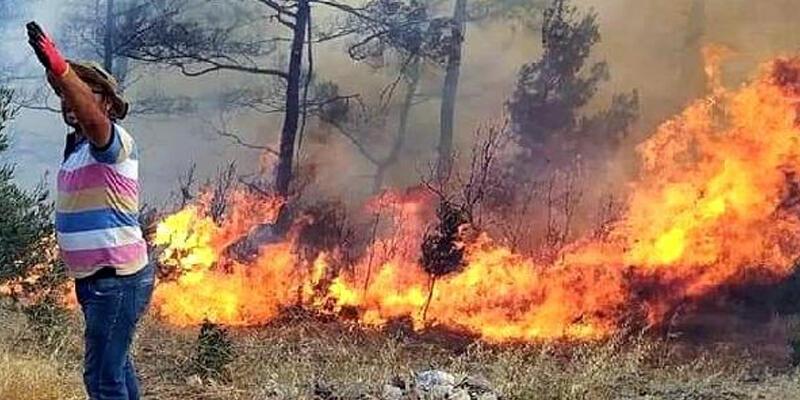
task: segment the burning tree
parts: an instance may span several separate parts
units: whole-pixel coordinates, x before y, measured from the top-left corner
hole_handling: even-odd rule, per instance
[[[377,194],[382,188],[388,171],[399,159],[407,138],[412,108],[420,101],[418,97],[418,86],[423,73],[425,59],[437,51],[435,42],[429,38],[438,36],[439,24],[430,16],[427,4],[414,1],[410,2],[389,0],[371,2],[363,11],[367,18],[352,17],[346,24],[354,31],[355,41],[347,48],[351,59],[373,65],[377,68],[384,67],[386,58],[396,58],[397,78],[381,90],[380,103],[373,112],[354,110],[345,99],[334,102],[322,107],[318,115],[323,123],[333,126],[352,143],[364,158],[375,166],[372,193]],[[370,130],[386,131],[384,114],[388,114],[388,107],[400,83],[404,84],[405,92],[401,100],[396,133],[392,139],[389,151],[376,149],[372,142],[383,142],[370,137]],[[330,94],[338,94],[338,86],[332,83],[326,85],[337,89]],[[379,127],[372,127],[376,121],[380,123]],[[370,63],[374,59],[378,59],[378,63]]]
[[[687,24],[684,30],[684,34],[683,51],[685,55],[680,66],[680,71],[676,84],[684,91],[685,97],[690,99],[702,95],[706,89],[705,84],[706,75],[702,69],[703,63],[703,55],[702,51],[707,39],[705,36],[707,27],[706,7],[706,0],[692,0],[687,17]],[[685,98],[681,98],[680,103],[685,102]]]
[[[439,131],[437,149],[437,170],[440,179],[446,179],[454,153],[454,131],[458,89],[468,24],[500,17],[506,18],[511,17],[528,25],[532,24],[530,14],[541,7],[540,0],[520,0],[509,3],[505,1],[479,1],[471,4],[466,0],[456,0],[453,4],[453,14],[446,16],[436,16],[433,12],[438,4],[434,2],[427,2],[396,0],[373,1],[364,11],[371,18],[353,21],[358,39],[349,51],[352,58],[360,61],[371,58],[384,59],[387,52],[399,55],[399,64],[400,73],[397,80],[390,85],[386,92],[393,94],[396,84],[402,80],[406,85],[406,91],[400,111],[400,120],[395,142],[388,156],[382,159],[366,152],[363,145],[356,143],[366,158],[377,166],[373,193],[379,190],[388,167],[395,162],[405,140],[411,108],[414,104],[418,84],[425,67],[431,65],[444,72],[440,98]],[[377,25],[370,21],[393,21],[389,24]]]
[[[614,95],[611,106],[606,110],[588,117],[581,117],[580,110],[593,98],[601,82],[609,78],[607,63],[603,62],[586,65],[593,46],[601,40],[595,13],[582,14],[567,0],[555,0],[545,11],[541,34],[544,52],[540,59],[522,67],[514,94],[507,104],[512,124],[512,131],[526,152],[523,159],[525,163],[540,161],[566,166],[578,154],[605,154],[604,149],[614,149],[627,132],[638,115],[638,96],[636,92]]]
[[[582,12],[568,0],[554,0],[544,11],[540,29],[543,52],[539,59],[522,66],[519,72],[515,90],[506,104],[511,136],[516,144],[516,156],[507,161],[507,169],[501,176],[504,183],[491,196],[498,215],[500,229],[511,235],[515,247],[539,252],[545,258],[552,257],[587,221],[580,214],[594,212],[594,204],[607,207],[609,196],[617,197],[618,188],[612,187],[608,197],[593,190],[599,189],[608,160],[616,156],[624,140],[630,133],[639,113],[637,92],[614,94],[610,106],[591,114],[583,110],[610,75],[605,62],[589,63],[593,47],[601,40],[595,12]],[[529,224],[525,220],[536,220],[539,224]]]

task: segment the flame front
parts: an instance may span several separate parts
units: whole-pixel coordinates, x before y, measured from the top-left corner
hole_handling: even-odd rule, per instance
[[[553,263],[542,264],[494,242],[485,232],[467,245],[464,269],[433,281],[418,264],[418,251],[427,218],[425,195],[383,197],[369,205],[371,209],[389,207],[398,227],[391,238],[379,238],[355,265],[345,269],[333,268],[326,254],[319,254],[309,267],[297,256],[292,238],[262,246],[255,261],[243,263],[229,259],[222,250],[257,226],[275,217],[281,201],[254,202],[243,194],[232,202],[231,218],[218,225],[210,218],[208,205],[190,206],[162,221],[156,242],[166,247],[162,262],[177,268],[177,279],[158,286],[155,303],[160,316],[177,325],[198,324],[205,319],[231,325],[263,324],[276,317],[283,308],[299,305],[319,311],[337,313],[345,309],[357,310],[358,320],[368,326],[381,326],[396,318],[410,318],[416,328],[439,325],[470,332],[490,341],[601,338],[614,333],[637,314],[650,324],[660,324],[678,303],[710,295],[723,285],[746,282],[751,275],[779,279],[790,274],[799,251],[800,221],[786,204],[800,168],[800,156],[797,97],[800,92],[800,59],[779,59],[762,67],[760,78],[732,93],[716,86],[711,97],[694,102],[678,116],[660,126],[638,149],[642,163],[640,177],[630,184],[630,194],[625,211],[604,240],[585,238],[565,247]]]

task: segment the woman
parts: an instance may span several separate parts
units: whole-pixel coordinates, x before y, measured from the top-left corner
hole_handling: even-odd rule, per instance
[[[27,25],[29,43],[46,71],[48,81],[61,100],[61,108],[64,121],[73,131],[68,136],[57,184],[56,231],[60,252],[70,275],[76,279],[76,293],[85,318],[85,340],[84,383],[92,400],[126,400],[139,398],[139,387],[129,352],[137,323],[150,301],[154,283],[154,268],[148,261],[147,249],[138,220],[138,162],[134,139],[117,123],[127,115],[128,105],[116,91],[116,80],[97,64],[67,61],[61,55],[53,42],[34,21]]]

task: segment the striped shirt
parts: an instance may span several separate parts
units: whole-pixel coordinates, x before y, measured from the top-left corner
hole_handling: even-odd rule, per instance
[[[121,126],[113,124],[112,136],[108,145],[102,149],[96,148],[84,138],[79,138],[73,147],[65,157],[58,174],[56,216],[55,226],[61,255],[68,269],[69,276],[83,278],[91,275],[103,267],[114,267],[121,276],[136,273],[148,264],[147,249],[138,220],[138,163],[135,141]]]

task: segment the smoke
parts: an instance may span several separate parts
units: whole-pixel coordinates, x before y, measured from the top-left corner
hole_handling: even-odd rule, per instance
[[[733,87],[742,82],[761,60],[796,50],[800,37],[791,11],[800,6],[800,0],[761,0],[756,8],[747,0],[576,0],[576,5],[585,10],[592,8],[597,12],[603,41],[595,47],[593,58],[607,60],[612,75],[589,108],[598,109],[607,104],[614,93],[638,89],[642,113],[636,136],[629,141],[631,148],[659,123],[703,91],[702,82],[686,78],[703,73],[698,50],[705,43],[723,43],[737,53],[724,68],[723,82]],[[259,83],[258,79],[237,74],[211,74],[201,78],[186,78],[173,71],[147,71],[139,74],[138,81],[128,94],[132,98],[155,91],[192,98],[198,107],[195,113],[177,116],[133,116],[124,124],[137,139],[142,153],[141,175],[146,201],[163,202],[176,187],[176,179],[194,162],[200,178],[209,177],[228,160],[236,160],[242,172],[259,172],[262,154],[256,150],[245,148],[215,134],[214,127],[221,124],[220,106],[215,100],[218,93],[241,85]],[[501,117],[520,65],[537,59],[540,53],[539,33],[507,21],[486,21],[469,25],[457,108],[456,145],[460,153],[469,154],[474,131],[481,125]],[[340,133],[309,123],[300,159],[317,164],[316,175],[321,191],[355,199],[369,193],[374,168]],[[401,185],[414,184],[434,158],[438,135],[439,95],[443,72],[430,64],[424,68],[419,101],[412,110],[409,137],[398,164],[389,171],[387,183]],[[18,178],[26,184],[36,184],[47,171],[57,171],[65,128],[56,112],[24,109],[15,124],[16,137],[13,158],[19,165]],[[336,82],[344,94],[361,93],[366,104],[374,101],[381,89],[394,79],[395,68],[376,69],[368,65],[353,63],[345,53],[346,40],[315,46],[315,74],[321,79]],[[6,54],[31,58],[17,68],[20,75],[42,73],[32,60],[24,36],[23,19],[36,19],[57,34],[71,3],[52,0],[30,2],[16,30],[12,23],[2,50]],[[275,146],[279,136],[281,118],[242,111],[228,115],[227,127],[251,143]],[[621,180],[632,171],[632,161],[609,163],[609,180]],[[396,106],[375,135],[393,136],[397,126]],[[389,150],[384,144],[374,150],[381,156]]]
[[[644,112],[644,128],[650,128],[691,100],[688,96],[702,94],[702,82],[687,81],[686,77],[694,72],[702,74],[701,58],[698,53],[704,44],[722,44],[732,49],[736,54],[724,64],[724,84],[734,88],[750,77],[757,65],[774,56],[796,51],[800,42],[800,36],[788,11],[800,6],[800,0],[768,0],[758,2],[758,7],[753,7],[753,3],[745,0],[684,0],[670,1],[600,0],[579,0],[580,4],[597,10],[603,41],[596,47],[595,55],[608,61],[612,76],[608,91],[636,88],[640,91]]]

